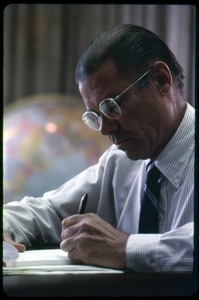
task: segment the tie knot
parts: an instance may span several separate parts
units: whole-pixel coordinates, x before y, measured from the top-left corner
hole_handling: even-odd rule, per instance
[[[147,184],[150,184],[158,181],[159,178],[161,173],[157,167],[156,167],[154,162],[150,162],[147,166]]]

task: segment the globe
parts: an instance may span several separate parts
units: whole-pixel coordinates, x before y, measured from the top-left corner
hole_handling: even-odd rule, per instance
[[[55,189],[71,178],[91,165],[96,163],[101,155],[110,145],[110,141],[98,132],[90,130],[83,122],[81,118],[84,108],[81,104],[81,100],[71,96],[53,95],[39,95],[20,100],[13,105],[9,106],[4,109],[3,132],[3,184],[4,204],[13,201],[18,201],[25,196],[30,196],[37,197],[42,196],[44,192]]]

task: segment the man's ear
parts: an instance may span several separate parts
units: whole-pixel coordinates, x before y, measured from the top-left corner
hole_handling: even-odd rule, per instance
[[[162,96],[165,96],[168,92],[169,91],[172,84],[172,76],[169,68],[166,63],[165,63],[161,61],[156,61],[153,65],[151,69],[150,76],[151,74],[151,79],[154,80]]]

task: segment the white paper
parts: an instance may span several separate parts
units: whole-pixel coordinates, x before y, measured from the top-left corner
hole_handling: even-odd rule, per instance
[[[119,270],[81,264],[75,264],[70,261],[68,257],[68,253],[63,251],[60,249],[51,249],[49,250],[28,250],[19,254],[19,256],[15,261],[7,262],[7,266],[3,268],[3,274],[6,275],[35,274],[39,275],[46,274],[62,274],[71,273],[75,274],[84,273],[123,273],[123,271]]]
[[[10,262],[7,263],[7,266],[12,267],[32,266],[53,265],[62,265],[69,264],[71,263],[68,257],[68,253],[63,251],[60,249],[50,249],[48,250],[29,250],[22,252],[19,253],[19,257],[14,261]]]

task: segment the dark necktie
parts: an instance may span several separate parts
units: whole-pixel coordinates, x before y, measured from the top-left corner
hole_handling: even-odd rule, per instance
[[[158,224],[159,196],[159,183],[158,181],[161,173],[160,172],[156,167],[154,162],[150,162],[147,166],[147,177],[144,191],[145,191],[142,201],[141,208],[140,216],[139,229],[139,233],[158,233]]]

